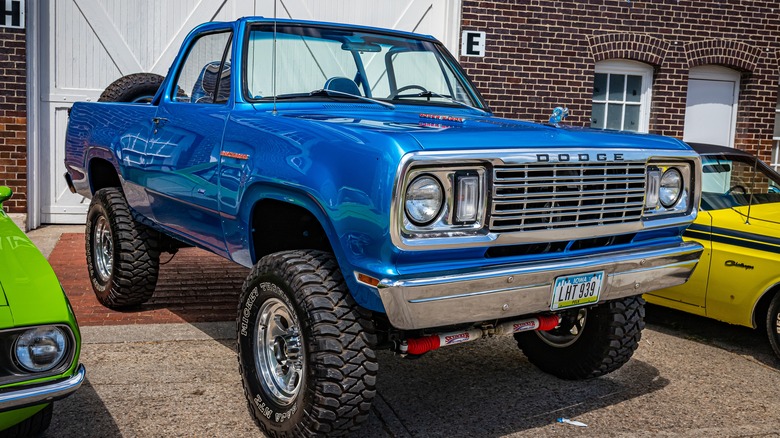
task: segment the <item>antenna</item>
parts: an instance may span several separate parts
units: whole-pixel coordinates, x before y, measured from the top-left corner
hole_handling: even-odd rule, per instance
[[[273,7],[273,14],[274,18],[273,25],[273,34],[272,57],[272,82],[273,104],[273,109],[272,114],[275,115],[277,114],[276,102],[277,98],[276,85],[276,70],[277,58],[276,54],[277,44],[277,0],[274,0]]]
[[[754,156],[754,166],[753,173],[751,177],[751,182],[749,202],[748,208],[747,215],[745,222],[748,225],[750,225],[750,218],[751,208],[755,191],[756,177],[757,170],[759,158],[756,156]]]

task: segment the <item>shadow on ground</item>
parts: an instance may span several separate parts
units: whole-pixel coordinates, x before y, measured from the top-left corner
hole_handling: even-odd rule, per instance
[[[87,378],[80,388],[68,398],[54,403],[54,411],[51,425],[43,437],[58,437],[116,437],[121,436],[121,432],[108,409]]]
[[[558,417],[576,418],[590,411],[599,409],[660,390],[669,383],[655,368],[644,362],[633,359],[621,369],[606,376],[586,381],[565,381],[541,372],[529,362],[515,346],[511,338],[500,337],[447,350],[443,349],[416,360],[402,360],[385,352],[380,353],[380,372],[378,397],[391,408],[393,414],[402,420],[403,435],[419,437],[496,437],[554,424]],[[392,419],[382,419],[391,424]]]
[[[157,286],[153,296],[147,303],[120,311],[109,309],[101,305],[95,297],[87,273],[83,234],[67,233],[62,235],[48,259],[59,279],[73,307],[80,325],[115,325],[156,323],[232,321],[236,316],[238,299],[243,281],[249,273],[248,269],[224,258],[197,248],[183,248],[174,255],[162,254]]]
[[[646,321],[654,330],[674,336],[682,336],[686,339],[717,347],[736,354],[753,359],[758,362],[773,368],[780,369],[780,359],[775,355],[769,343],[764,326],[756,329],[733,325],[664,307],[647,304],[646,309]]]

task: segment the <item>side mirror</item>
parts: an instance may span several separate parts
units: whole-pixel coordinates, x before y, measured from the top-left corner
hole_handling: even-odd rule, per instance
[[[13,192],[9,187],[5,186],[0,186],[0,203],[2,203],[11,198],[13,194]]]

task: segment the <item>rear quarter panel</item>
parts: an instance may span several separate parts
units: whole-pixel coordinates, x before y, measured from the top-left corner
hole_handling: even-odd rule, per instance
[[[72,178],[78,193],[90,199],[93,192],[88,175],[90,160],[97,158],[103,159],[113,164],[122,182],[128,181],[137,185],[140,181],[134,181],[131,168],[142,166],[145,160],[146,145],[151,127],[151,121],[156,112],[156,106],[140,104],[76,102],[72,108],[67,129],[65,146],[66,150],[65,165]],[[125,187],[129,202],[133,205],[133,190]]]
[[[746,223],[744,216],[730,209],[711,211],[713,218],[713,232],[711,272],[707,296],[707,316],[730,323],[754,327],[753,314],[754,308],[761,297],[780,282],[780,225],[754,219]],[[756,318],[764,318],[762,314]]]

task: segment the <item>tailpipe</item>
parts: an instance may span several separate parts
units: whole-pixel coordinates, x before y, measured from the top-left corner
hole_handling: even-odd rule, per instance
[[[488,325],[463,331],[457,331],[431,335],[418,338],[410,338],[401,342],[399,352],[403,355],[420,355],[447,346],[473,341],[485,337],[497,335],[507,335],[520,332],[536,330],[547,331],[554,329],[561,323],[561,317],[557,315],[538,315],[533,317],[512,321],[504,322],[496,326]]]

